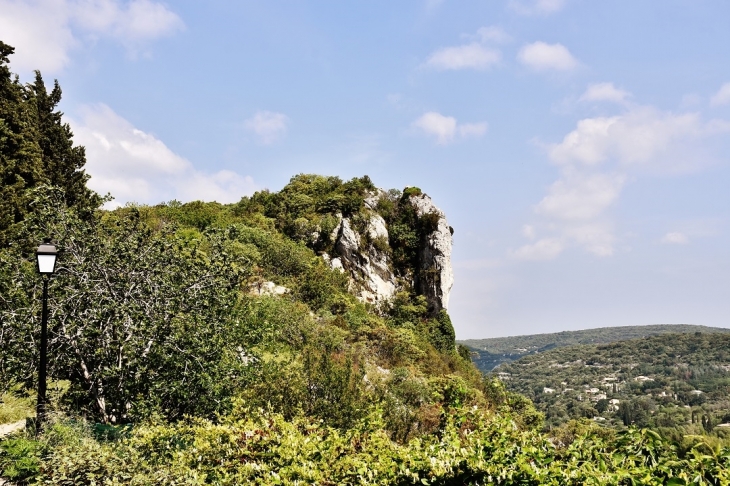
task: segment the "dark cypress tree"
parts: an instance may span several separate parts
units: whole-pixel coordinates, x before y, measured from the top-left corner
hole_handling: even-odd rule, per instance
[[[0,41],[0,249],[8,246],[15,236],[19,223],[23,221],[30,210],[30,198],[28,190],[42,184],[51,184],[64,190],[66,206],[75,208],[85,220],[101,204],[101,198],[85,186],[89,177],[83,169],[86,161],[84,146],[73,146],[73,135],[69,126],[62,121],[63,114],[56,109],[61,99],[61,89],[56,80],[50,94],[46,89],[40,72],[36,72],[35,82],[26,86],[21,85],[17,76],[12,74],[9,67],[9,56],[14,53],[14,48]]]
[[[43,171],[48,183],[62,189],[65,194],[66,205],[80,210],[82,214],[87,213],[98,207],[101,201],[98,195],[89,189],[86,184],[90,176],[83,170],[86,160],[84,146],[73,146],[73,134],[68,124],[62,121],[63,113],[57,110],[62,94],[58,81],[54,81],[54,88],[48,93],[40,72],[36,71],[35,82],[27,86],[25,92],[26,99],[34,111],[38,144],[41,150]]]
[[[0,248],[6,247],[13,235],[18,224],[23,220],[29,209],[29,201],[27,189],[47,181],[43,168],[41,151],[37,141],[36,125],[28,105],[24,100],[24,88],[19,82],[17,76],[13,76],[8,65],[10,55],[14,52],[14,48],[0,41]]]

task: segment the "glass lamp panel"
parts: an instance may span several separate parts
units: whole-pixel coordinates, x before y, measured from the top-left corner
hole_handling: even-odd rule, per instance
[[[45,255],[39,254],[37,256],[39,272],[42,274],[53,274],[55,267],[56,255]]]

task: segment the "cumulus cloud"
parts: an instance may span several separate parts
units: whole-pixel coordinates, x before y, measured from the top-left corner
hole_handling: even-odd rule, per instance
[[[591,254],[601,257],[607,257],[613,255],[614,251],[615,238],[610,224],[603,222],[576,222],[572,221],[560,226],[552,228],[553,232],[558,234],[542,238],[533,243],[526,244],[516,250],[510,252],[510,256],[519,260],[542,261],[552,260],[556,258],[567,249],[572,246],[578,245]],[[535,228],[527,224],[523,229],[523,234],[533,241],[536,236]]]
[[[645,165],[653,163],[659,170],[670,171],[691,168],[686,166],[695,162],[696,157],[689,157],[690,153],[702,153],[701,148],[696,142],[712,135],[730,132],[730,123],[719,120],[703,121],[697,113],[676,114],[669,112],[663,112],[651,107],[637,107],[622,115],[611,117],[599,117],[580,120],[574,130],[567,134],[561,142],[549,146],[549,155],[552,161],[562,165],[573,164],[593,166],[612,160],[624,165]]]
[[[535,239],[536,235],[535,229],[534,226],[530,225],[524,225],[522,229],[522,232],[525,237],[531,240]]]
[[[285,114],[269,111],[258,111],[255,115],[244,122],[244,128],[254,134],[260,143],[267,145],[271,144],[280,139],[286,134],[288,127],[289,119]]]
[[[489,42],[504,43],[509,42],[511,38],[501,27],[497,26],[486,26],[478,29],[476,34],[478,39],[482,42]]]
[[[519,14],[524,15],[549,14],[554,13],[562,9],[566,5],[567,1],[565,0],[534,0],[530,1],[510,0],[508,6],[514,11]]]
[[[561,220],[591,220],[600,215],[617,200],[626,178],[620,175],[596,174],[586,175],[578,173],[569,173],[551,185],[546,196],[538,204],[535,209],[538,214]]]
[[[163,4],[149,0],[0,0],[0,29],[4,41],[17,49],[12,61],[15,70],[27,72],[36,69],[52,73],[59,71],[70,63],[70,53],[73,49],[100,38],[110,38],[126,47],[130,54],[135,55],[150,41],[176,33],[184,28],[184,22]]]
[[[688,236],[683,233],[679,232],[669,232],[662,237],[661,242],[665,244],[675,244],[684,245],[690,242]]]
[[[488,124],[485,122],[481,122],[479,123],[471,123],[459,124],[457,128],[459,136],[463,138],[475,137],[479,137],[483,135],[487,132],[488,128]]]
[[[426,134],[435,137],[438,144],[445,145],[453,142],[457,137],[461,138],[478,137],[484,135],[488,129],[487,122],[461,124],[457,123],[456,118],[443,115],[437,112],[427,112],[413,122],[412,126]]]
[[[546,145],[546,152],[550,160],[560,168],[560,177],[548,187],[546,195],[533,208],[539,219],[523,229],[523,236],[534,241],[511,253],[513,257],[529,260],[544,260],[555,258],[563,251],[572,247],[578,247],[597,256],[606,257],[614,255],[617,240],[611,220],[611,209],[616,205],[627,182],[643,174],[669,174],[698,169],[712,161],[712,154],[707,148],[711,137],[730,132],[730,123],[722,120],[705,120],[697,113],[670,113],[651,107],[626,104],[624,113],[615,116],[588,118],[578,121],[576,127],[564,136],[562,142]],[[587,91],[585,97],[591,99],[625,100],[628,94],[616,89],[607,82]],[[687,231],[667,233],[660,241],[667,244],[686,244],[689,240]]]
[[[499,64],[501,60],[501,50],[485,45],[492,43],[505,43],[512,39],[508,36],[500,26],[486,26],[477,30],[476,34],[465,34],[461,36],[473,42],[467,44],[441,48],[433,52],[424,63],[423,67],[442,71],[447,70],[461,70],[466,69],[485,70]]]
[[[549,44],[539,41],[524,46],[519,52],[517,58],[519,62],[531,69],[538,71],[569,71],[575,69],[580,64],[564,45],[558,43],[554,44]]]
[[[438,144],[447,144],[453,141],[456,132],[457,122],[455,118],[442,115],[436,112],[428,112],[423,115],[413,122],[413,126],[421,130],[428,135],[435,136]]]
[[[614,245],[616,239],[610,224],[603,221],[599,221],[586,224],[582,224],[564,227],[564,236],[567,240],[571,241],[580,246],[588,252],[600,257],[607,257],[614,254]]]
[[[79,119],[70,119],[75,142],[86,147],[87,160],[86,169],[91,176],[88,185],[101,194],[110,193],[115,197],[114,203],[121,204],[128,202],[148,203],[152,204],[173,199],[184,201],[200,199],[228,203],[238,201],[242,196],[250,194],[256,189],[252,178],[229,171],[210,173],[197,170],[189,161],[174,152],[155,136],[138,129],[104,104],[82,106]]]
[[[512,252],[511,255],[515,258],[522,260],[539,261],[551,260],[557,257],[564,249],[564,244],[559,238],[544,238],[532,244],[527,244]]]
[[[626,102],[631,95],[629,92],[616,88],[613,83],[607,82],[590,85],[579,99],[579,101],[586,102],[612,102],[622,104]]]
[[[729,82],[722,85],[718,92],[711,98],[710,102],[712,106],[717,106],[726,104],[730,103],[730,82]]]
[[[454,70],[469,69],[484,70],[498,63],[501,59],[501,55],[498,50],[487,47],[475,42],[470,44],[460,46],[441,48],[434,52],[426,61],[425,66],[431,68],[439,70]]]

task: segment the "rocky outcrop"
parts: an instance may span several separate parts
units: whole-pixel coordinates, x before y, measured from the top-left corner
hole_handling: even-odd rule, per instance
[[[286,294],[291,290],[283,286],[278,285],[273,282],[269,281],[258,281],[250,284],[249,289],[249,293],[260,296],[267,295],[276,296]]]
[[[415,209],[419,218],[430,217],[435,223],[429,232],[424,235],[419,250],[419,271],[416,276],[416,288],[418,293],[426,297],[433,311],[437,312],[442,309],[448,309],[449,297],[454,281],[453,269],[451,264],[452,242],[453,229],[448,225],[444,212],[434,205],[430,197],[424,194],[410,196],[409,200]]]
[[[337,214],[339,221],[331,236],[334,243],[335,256],[330,259],[329,255],[323,255],[333,268],[350,273],[355,293],[364,301],[376,304],[386,301],[393,297],[396,291],[396,279],[386,253],[378,250],[372,243],[377,240],[388,242],[388,234],[385,222],[382,217],[375,212],[371,212],[367,228],[368,238],[364,239],[353,227],[349,218],[343,218],[341,214]]]
[[[365,199],[365,211],[359,216],[367,218],[366,225],[359,224],[364,234],[359,233],[350,218],[337,214],[338,223],[329,238],[333,245],[332,255],[322,255],[331,267],[349,274],[355,293],[364,301],[377,304],[390,300],[400,288],[388,249],[389,236],[387,223],[376,210],[379,198],[385,197],[384,191],[378,190],[370,193]],[[454,280],[451,264],[452,232],[442,211],[434,205],[430,197],[424,194],[408,196],[403,203],[412,205],[419,219],[423,219],[429,224],[421,225],[417,267],[408,272],[411,279],[410,283],[417,292],[427,298],[431,311],[435,313],[448,307],[449,296]]]

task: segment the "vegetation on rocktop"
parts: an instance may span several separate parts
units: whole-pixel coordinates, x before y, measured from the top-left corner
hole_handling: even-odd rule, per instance
[[[102,199],[85,187],[84,149],[73,145],[72,134],[56,110],[60,88],[43,100],[40,74],[35,85],[21,86],[6,67],[12,48],[0,43],[0,192],[0,417],[7,421],[30,415],[37,374],[41,282],[35,270],[34,249],[43,237],[52,236],[60,251],[57,272],[50,280],[49,363],[51,419],[40,435],[29,431],[0,438],[0,476],[21,484],[85,485],[90,484],[623,484],[728,484],[730,452],[699,441],[679,456],[674,445],[648,430],[631,429],[617,434],[588,423],[572,422],[549,436],[539,433],[544,417],[526,397],[507,391],[499,380],[484,377],[456,344],[449,314],[430,310],[425,298],[408,285],[387,305],[376,308],[355,298],[347,275],[331,268],[319,254],[328,250],[324,235],[340,213],[357,226],[366,223],[365,197],[374,187],[367,177],[344,182],[337,178],[298,174],[282,191],[258,193],[235,204],[171,202],[154,206],[129,205],[109,212],[99,208]],[[364,242],[391,251],[399,276],[406,280],[417,276],[412,249],[439,220],[431,216],[416,218],[406,199],[418,194],[414,188],[382,194],[376,208],[393,231],[389,242]],[[40,106],[46,115],[33,118]]]

